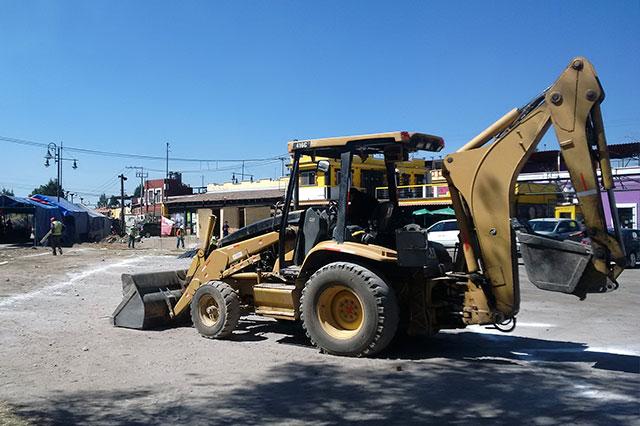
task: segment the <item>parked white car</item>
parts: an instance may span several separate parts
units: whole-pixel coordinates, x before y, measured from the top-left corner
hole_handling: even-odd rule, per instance
[[[458,237],[459,233],[459,229],[457,221],[454,219],[450,219],[437,222],[427,229],[429,241],[433,241],[442,244],[447,248],[453,248],[459,241]]]

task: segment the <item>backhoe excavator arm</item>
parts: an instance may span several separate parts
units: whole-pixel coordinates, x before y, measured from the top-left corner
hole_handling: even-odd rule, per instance
[[[464,321],[469,324],[482,324],[498,322],[516,315],[519,308],[519,287],[515,235],[511,227],[510,217],[516,217],[515,184],[520,171],[550,126],[553,126],[578,199],[582,207],[587,234],[592,239],[592,255],[588,260],[590,273],[584,273],[586,265],[577,277],[583,280],[614,283],[624,266],[624,256],[619,237],[619,224],[615,220],[616,237],[611,236],[607,231],[600,189],[601,185],[609,194],[609,202],[613,217],[617,219],[612,191],[613,183],[600,108],[604,93],[592,65],[585,58],[575,58],[551,87],[523,108],[511,111],[456,152],[447,156],[444,163],[444,175],[447,180],[460,229],[460,237],[469,279],[465,300]],[[606,285],[586,285],[582,283],[573,293],[583,297],[587,292],[607,290]],[[597,167],[601,172],[602,183],[598,180]]]

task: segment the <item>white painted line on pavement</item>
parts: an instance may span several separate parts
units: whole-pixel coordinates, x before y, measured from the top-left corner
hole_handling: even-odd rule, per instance
[[[584,351],[593,352],[601,352],[618,355],[640,356],[640,353],[631,350],[611,347],[589,347]]]
[[[110,269],[125,266],[144,260],[150,256],[142,256],[128,259],[115,263],[81,272],[67,281],[65,281],[38,289],[30,292],[13,296],[0,301],[0,307],[10,306],[16,303],[33,298],[37,296],[59,290],[72,285],[79,281],[84,279],[94,274],[104,272]]]
[[[541,328],[552,328],[556,326],[554,324],[544,323],[538,323],[530,322],[532,323],[526,322],[517,322],[516,328],[519,327]]]
[[[590,385],[573,385],[578,391],[579,389],[578,395],[587,398],[593,399],[597,399],[600,401],[609,401],[632,402],[636,402],[637,398],[627,395],[617,393],[606,390],[600,390]]]
[[[576,347],[560,348],[518,348],[518,352],[511,352],[518,355],[525,355],[532,356],[538,353],[540,354],[549,353],[575,353],[582,352],[605,353],[613,355],[640,356],[640,353],[628,350],[625,350],[617,348],[610,348],[582,346],[578,343]],[[562,341],[557,343],[563,343]]]
[[[40,253],[24,256],[21,257],[24,258],[29,258],[41,256],[48,255],[52,255],[52,253],[50,252],[43,252],[45,253]]]
[[[493,334],[502,335],[504,334],[490,325],[472,325],[468,327],[468,330],[473,332],[492,335]],[[517,322],[516,329],[521,328],[553,328],[557,325],[547,323],[525,322]]]

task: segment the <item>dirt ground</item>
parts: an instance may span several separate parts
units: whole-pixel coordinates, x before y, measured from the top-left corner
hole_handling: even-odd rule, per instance
[[[638,424],[640,409],[640,343],[637,332],[640,322],[636,313],[640,295],[640,269],[624,271],[618,292],[591,296],[585,301],[536,289],[522,276],[522,308],[516,332],[507,335],[478,326],[456,332],[444,332],[433,338],[404,340],[376,359],[352,359],[322,355],[310,346],[298,326],[255,317],[245,318],[231,340],[222,341],[206,340],[189,327],[144,332],[111,327],[110,315],[121,299],[120,274],[185,268],[190,260],[175,258],[177,253],[153,249],[131,250],[112,246],[82,245],[65,251],[59,258],[42,249],[0,249],[0,424],[333,424],[346,422],[384,424],[438,423],[519,423]]]

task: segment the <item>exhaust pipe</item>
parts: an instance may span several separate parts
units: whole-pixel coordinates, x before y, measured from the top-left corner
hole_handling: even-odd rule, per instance
[[[123,274],[121,278],[123,286],[123,298],[121,302],[112,314],[112,322],[114,326],[135,329],[146,329],[166,327],[180,320],[172,317],[172,309],[182,294],[185,282],[186,270],[172,271],[136,274]]]

